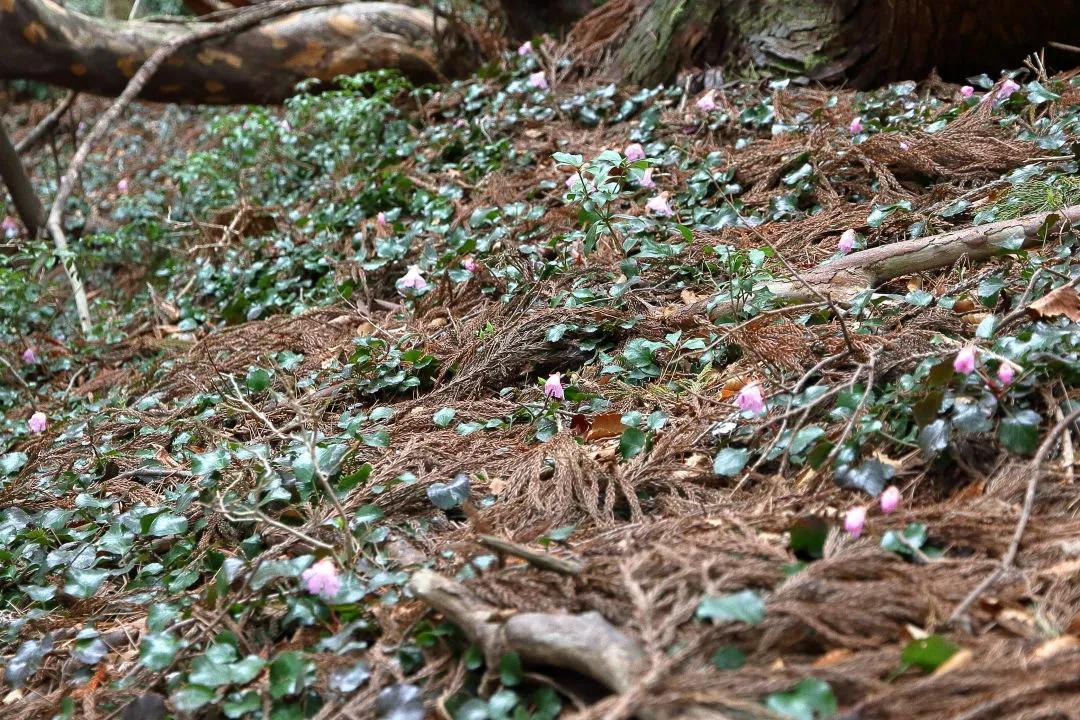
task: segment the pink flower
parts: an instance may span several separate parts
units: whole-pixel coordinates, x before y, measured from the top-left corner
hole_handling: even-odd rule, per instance
[[[842,234],[838,243],[839,250],[846,253],[851,251],[853,249],[856,239],[856,232],[852,229],[847,229]]]
[[[901,501],[901,494],[899,490],[896,486],[890,486],[884,491],[880,497],[880,505],[881,509],[884,514],[890,514],[896,510]]]
[[[865,522],[867,511],[865,507],[856,507],[849,509],[845,516],[844,523],[845,528],[855,539],[861,535]]]
[[[910,145],[909,147],[908,143],[904,142],[900,142],[899,144],[899,148],[904,151],[910,150],[909,149]]]
[[[999,367],[997,373],[997,377],[1003,386],[1010,384],[1013,381],[1015,374],[1013,367],[1008,362],[1002,362]]]
[[[429,287],[417,266],[413,265],[408,268],[407,273],[397,281],[397,286],[399,290],[411,289],[417,291],[421,291]]]
[[[305,587],[309,593],[317,595],[327,600],[332,598],[340,590],[341,583],[333,560],[329,558],[324,558],[305,570],[301,576]]]
[[[1009,98],[1014,93],[1020,89],[1020,86],[1010,78],[1002,82],[997,94],[999,98]]]
[[[281,128],[286,132],[292,132],[292,127],[287,119],[283,119],[280,123]]]
[[[117,188],[119,192],[123,193],[128,191],[129,186],[129,182],[127,178],[122,178],[117,184]]]
[[[379,211],[376,217],[376,225],[387,225],[387,220],[385,212]]]
[[[959,352],[954,360],[953,367],[956,372],[966,375],[974,371],[975,367],[975,351],[974,347],[969,345],[964,348]]]
[[[859,116],[856,116],[851,122],[849,126],[849,130],[851,134],[856,135],[862,133],[865,129]]]
[[[549,88],[549,84],[543,71],[539,71],[531,74],[529,77],[529,82],[532,87],[540,89],[545,89]]]
[[[467,271],[471,272],[475,272],[477,268],[477,264],[471,257],[467,257],[462,261],[462,265]]]
[[[523,44],[517,49],[517,54],[523,57],[529,54],[532,50],[532,46],[531,41],[528,41]]]
[[[3,230],[6,235],[11,236],[15,234],[18,228],[16,221],[10,216],[5,216],[0,224],[0,230]]]
[[[454,128],[460,128],[465,127],[469,124],[466,120],[459,118],[455,123]]]
[[[967,85],[961,87],[960,92],[962,97],[966,99],[971,97],[974,93],[974,87]]]
[[[641,187],[651,189],[656,187],[656,183],[652,178],[654,168],[647,168],[642,175],[637,181],[637,184]]]
[[[646,157],[645,151],[640,143],[633,143],[625,147],[624,154],[628,161],[632,162],[643,159]]]
[[[717,105],[714,98],[714,93],[710,91],[696,101],[696,107],[707,112],[717,109]]]
[[[31,431],[36,434],[40,434],[44,432],[47,426],[47,417],[45,413],[39,411],[34,413],[29,420],[28,424]]]
[[[32,347],[28,347],[22,354],[21,357],[24,362],[28,364],[32,364],[36,362],[36,356],[34,351]]]
[[[657,215],[664,217],[669,217],[674,214],[672,209],[668,203],[667,198],[667,193],[662,193],[649,200],[646,204],[647,209]]]
[[[741,411],[751,413],[755,415],[759,414],[765,411],[765,405],[760,385],[754,382],[744,386],[737,395],[736,402]]]
[[[564,390],[561,381],[561,373],[557,372],[549,376],[544,385],[544,393],[546,397],[562,400],[564,397]]]

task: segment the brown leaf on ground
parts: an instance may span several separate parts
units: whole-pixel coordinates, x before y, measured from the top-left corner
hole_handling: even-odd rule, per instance
[[[1052,291],[1043,297],[1031,303],[1027,308],[1033,317],[1048,318],[1063,316],[1074,322],[1080,321],[1080,300],[1074,287],[1069,285],[1064,285]]]
[[[624,425],[621,420],[621,413],[605,413],[595,417],[585,437],[586,441],[590,441],[620,436],[627,426]]]

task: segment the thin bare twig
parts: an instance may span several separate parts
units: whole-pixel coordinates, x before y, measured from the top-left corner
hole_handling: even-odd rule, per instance
[[[985,590],[1011,570],[1033,509],[1037,487],[1045,471],[1044,465],[1046,457],[1055,445],[1057,440],[1080,415],[1080,407],[1066,416],[1055,425],[1041,445],[1029,465],[1029,479],[1021,512],[1011,541],[999,567],[970,592],[957,606],[947,619],[949,623],[955,622]]]

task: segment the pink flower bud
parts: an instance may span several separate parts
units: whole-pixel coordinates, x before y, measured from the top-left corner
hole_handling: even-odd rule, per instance
[[[478,266],[476,262],[471,257],[467,257],[462,261],[462,265],[467,271],[471,272],[475,272]]]
[[[376,220],[376,225],[387,225],[387,220],[385,212],[381,211],[377,213]]]
[[[119,192],[124,193],[128,191],[129,186],[129,182],[127,178],[122,178],[117,184],[117,188]]]
[[[839,250],[846,253],[851,251],[854,246],[856,238],[856,232],[852,229],[847,229],[842,234],[838,243]]]
[[[464,119],[459,118],[455,123],[454,127],[459,128],[468,127],[468,122]]]
[[[517,54],[523,57],[529,54],[532,50],[532,46],[531,41],[528,41],[523,44],[517,49]]]
[[[737,404],[741,411],[750,413],[756,415],[761,414],[766,408],[760,385],[755,382],[745,385],[739,392],[736,399]]]
[[[539,71],[531,74],[529,77],[529,84],[533,87],[539,89],[545,89],[549,88],[549,84],[543,71]]]
[[[890,514],[897,509],[901,501],[901,494],[899,490],[896,486],[889,486],[882,494],[880,498],[880,505],[881,509],[884,514]]]
[[[421,291],[429,287],[417,266],[413,265],[408,268],[408,272],[396,282],[399,290],[410,290]]]
[[[865,128],[864,127],[861,120],[861,117],[857,116],[851,122],[849,126],[849,130],[852,135],[857,135],[863,132]]]
[[[709,112],[717,109],[717,105],[714,98],[714,91],[710,91],[696,101],[696,108]]]
[[[28,424],[31,431],[36,434],[40,434],[44,432],[47,426],[47,417],[45,413],[39,411],[34,413],[29,420]]]
[[[643,188],[652,189],[656,187],[656,184],[652,177],[654,170],[653,168],[647,168],[642,175],[637,181],[638,185]]]
[[[650,211],[659,216],[665,217],[669,217],[674,214],[672,209],[668,203],[667,197],[667,193],[662,193],[649,200],[646,204],[646,208]]]
[[[954,360],[953,366],[955,371],[964,375],[970,374],[975,368],[975,351],[974,347],[969,345],[964,348],[959,352]]]
[[[1003,386],[1010,384],[1014,380],[1015,372],[1011,364],[1006,362],[1002,362],[999,367],[997,373],[997,377]]]
[[[2,230],[8,235],[14,235],[18,228],[16,221],[10,216],[5,216],[0,224],[0,230]]]
[[[34,351],[32,347],[28,347],[22,354],[21,357],[23,361],[28,364],[32,364],[36,363],[36,356]]]
[[[844,525],[845,528],[855,539],[861,535],[865,522],[867,511],[865,507],[856,507],[851,509],[845,514]]]
[[[564,397],[564,390],[561,381],[561,373],[557,372],[549,376],[544,385],[544,393],[547,397],[562,400]]]
[[[341,584],[336,567],[333,560],[329,558],[324,558],[305,570],[301,577],[303,583],[308,592],[319,596],[325,599],[331,599],[340,589]]]
[[[974,93],[974,88],[968,85],[964,85],[960,90],[961,96],[966,99],[971,97]]]
[[[1020,86],[1010,78],[1005,80],[1000,87],[997,94],[999,98],[1009,98],[1014,93],[1020,89]]]
[[[632,162],[643,159],[646,157],[645,151],[640,143],[633,143],[625,147],[624,154],[628,161]]]

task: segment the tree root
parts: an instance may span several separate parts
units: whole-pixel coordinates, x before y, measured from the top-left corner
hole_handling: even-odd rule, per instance
[[[647,674],[649,667],[645,653],[638,643],[615,628],[600,613],[590,612],[573,615],[538,613],[508,614],[474,596],[467,588],[430,570],[420,569],[413,574],[409,586],[414,594],[459,627],[483,651],[489,667],[496,667],[501,656],[516,651],[524,664],[543,665],[568,669],[597,681],[615,693],[627,693]],[[636,715],[644,720],[720,720],[724,715],[703,706],[693,706],[674,713],[664,713],[642,709]]]
[[[823,296],[845,303],[867,289],[904,275],[948,267],[965,256],[974,261],[981,261],[1005,252],[1005,242],[1022,239],[1022,248],[1029,248],[1041,243],[1053,233],[1080,221],[1080,204],[1057,211],[1046,212],[1012,220],[1001,221],[871,248],[823,264],[791,280],[770,282],[764,286],[781,302],[813,302]],[[712,317],[742,311],[730,302],[716,303],[710,311],[711,300],[703,300],[670,313],[664,321],[675,326],[693,322],[696,317],[708,312]]]

